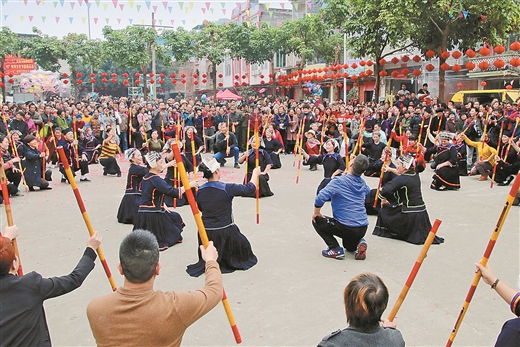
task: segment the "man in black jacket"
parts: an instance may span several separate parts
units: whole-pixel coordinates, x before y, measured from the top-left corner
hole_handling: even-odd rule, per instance
[[[45,278],[33,271],[21,277],[16,275],[19,264],[11,240],[16,237],[19,229],[11,227],[5,230],[6,237],[0,237],[0,346],[51,346],[51,343],[43,306],[43,300],[63,295],[74,290],[80,286],[94,267],[94,261],[96,257],[95,251],[101,243],[101,237],[96,233],[87,240],[87,247],[75,269],[68,275],[59,277]]]
[[[226,123],[222,121],[218,126],[220,133],[217,134],[214,147],[214,158],[220,163],[221,167],[225,165],[226,161],[224,158],[234,156],[234,168],[239,169],[240,167],[238,163],[239,152],[238,143],[235,134],[229,131],[229,129]]]

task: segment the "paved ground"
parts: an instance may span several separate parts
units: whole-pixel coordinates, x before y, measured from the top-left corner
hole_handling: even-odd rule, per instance
[[[245,346],[314,346],[325,335],[346,325],[342,296],[343,289],[352,277],[364,271],[374,272],[383,278],[390,291],[389,311],[395,302],[422,247],[403,242],[371,236],[376,217],[370,217],[368,258],[364,261],[355,261],[351,254],[341,261],[323,258],[320,252],[325,246],[310,224],[315,190],[323,175],[321,168],[315,173],[302,168],[300,183],[295,185],[296,168],[292,166],[293,156],[282,156],[284,167],[271,173],[271,187],[275,195],[261,200],[261,224],[255,224],[255,205],[253,199],[236,198],[234,204],[234,220],[251,242],[259,264],[248,271],[224,275],[224,284]],[[489,183],[477,182],[475,177],[463,178],[460,192],[436,192],[429,189],[431,170],[422,174],[423,193],[431,219],[440,218],[443,222],[438,234],[446,239],[445,244],[432,247],[398,315],[397,322],[408,346],[444,346],[454,325],[474,275],[474,265],[482,256],[506,198],[509,189],[502,187],[489,188]],[[59,183],[59,173],[54,169],[53,191],[33,192],[12,199],[14,221],[20,228],[19,246],[25,272],[36,270],[45,276],[62,275],[70,272],[80,258],[87,238],[87,231],[69,185]],[[95,345],[86,319],[85,308],[90,299],[112,291],[98,261],[97,266],[80,289],[65,296],[47,301],[45,307],[54,346]],[[101,166],[91,166],[91,183],[78,183],[92,223],[104,238],[102,246],[111,270],[116,273],[118,244],[133,227],[116,223],[116,214],[124,189],[127,163],[122,163],[123,178],[101,176]],[[504,321],[513,318],[508,306],[481,281],[454,345],[459,346],[492,346]],[[186,266],[196,261],[196,228],[189,207],[178,208],[186,224],[183,243],[161,253],[162,270],[155,287],[162,290],[192,290],[203,286],[203,278],[193,279],[185,273]],[[501,280],[516,287],[519,271],[519,207],[513,207],[493,252],[490,263]],[[188,329],[183,342],[184,346],[233,346],[234,340],[221,305]],[[243,170],[233,170],[228,160],[224,180],[240,182]],[[375,188],[378,179],[368,178],[366,183]],[[118,285],[122,285],[122,277],[114,273]],[[1,224],[6,225],[5,214],[1,212]],[[328,203],[323,211],[328,214],[331,207]]]

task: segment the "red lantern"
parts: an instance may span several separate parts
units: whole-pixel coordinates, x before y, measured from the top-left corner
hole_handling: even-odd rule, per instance
[[[137,72],[133,75],[137,78],[141,77],[140,76],[140,73],[138,72]]]
[[[183,74],[181,74],[181,78],[184,79],[186,78],[186,76],[183,72]]]
[[[344,72],[342,76],[345,78],[348,78],[349,76],[349,74],[345,72],[345,74]]]
[[[102,77],[106,77],[109,75],[105,72],[103,72],[102,75]],[[91,77],[93,77],[92,75]]]
[[[161,79],[165,77],[164,73],[160,73],[159,76]]]
[[[96,88],[93,90],[98,91],[99,91],[99,88]]]
[[[246,79],[246,75],[242,75],[241,77],[242,79]]]
[[[123,83],[125,86],[129,83],[128,80],[124,80]]]
[[[440,55],[441,58],[445,60],[446,60],[450,57],[450,53],[446,51],[443,51]]]
[[[419,77],[422,73],[420,69],[414,69],[412,73],[415,77]]]
[[[203,78],[202,83],[207,83],[207,81],[208,80],[204,79]]]
[[[323,71],[323,69],[319,68],[318,71],[318,73],[322,73]]]
[[[476,52],[474,50],[470,49],[469,49],[465,52],[466,56],[469,56],[467,57],[472,58],[476,56]]]
[[[239,75],[235,75],[234,77],[235,79],[239,79],[241,77]]]
[[[504,46],[502,45],[498,45],[494,48],[494,52],[498,54],[503,54],[505,51],[506,50]]]
[[[265,84],[265,82],[266,81],[262,80],[261,79],[260,84],[264,85],[262,84]]]
[[[479,62],[478,66],[481,71],[483,71],[487,70],[490,66],[490,64],[484,61],[480,63]]]
[[[184,80],[183,78],[181,81],[182,84],[185,84],[186,82],[185,78]]]
[[[101,82],[103,83],[107,83],[109,81],[105,78],[102,78]]]
[[[346,63],[342,65],[343,70],[344,69],[348,69],[349,68],[349,64]]]
[[[239,82],[234,82],[235,87],[236,86],[239,86]]]
[[[331,88],[329,87],[332,85],[328,84],[326,86],[327,88]]]
[[[174,73],[173,73],[169,76],[173,79],[176,78],[176,74]]]
[[[374,63],[372,62],[374,61],[369,60],[366,62],[367,66],[371,67]]]
[[[0,87],[4,87],[5,86],[4,82],[0,82]]]
[[[412,59],[413,61],[417,63],[421,61],[422,59],[419,55],[415,55]]]
[[[222,78],[223,76],[223,74],[218,74],[218,78]]]
[[[434,70],[435,68],[435,66],[434,65],[430,63],[430,64],[427,65],[426,64],[425,69],[430,72]]]
[[[136,81],[135,79],[135,84],[138,85],[140,84],[140,80],[138,78]]]
[[[355,81],[353,84],[354,87],[357,87],[358,85],[357,81],[356,83]]]
[[[242,82],[242,84],[240,84],[244,87],[248,85],[247,84],[246,82]]]
[[[354,75],[350,78],[355,81],[358,79],[358,76],[356,75]]]
[[[3,72],[0,72],[0,79],[3,79],[5,75]]]
[[[454,51],[452,54],[452,57],[456,59],[459,59],[462,55],[462,53],[461,52],[457,50],[458,51]]]
[[[62,76],[63,78],[67,78],[69,75],[67,73],[63,73]]]
[[[270,73],[268,76],[270,77],[268,78],[273,78],[274,76],[274,75]],[[325,68],[324,67],[324,69],[325,69]]]
[[[405,75],[406,77],[410,72],[411,71],[407,68],[405,68],[401,70],[401,74]]]
[[[465,66],[466,66],[466,68],[470,71],[475,69],[476,65],[472,62],[468,62]]]
[[[516,41],[514,42],[510,45],[510,49],[516,52],[520,50],[520,42]]]
[[[516,58],[513,58],[509,61],[510,65],[516,68],[516,67],[520,66],[520,58],[514,57]]]
[[[220,81],[218,84],[219,87],[222,87],[223,85],[222,81],[221,83]]]
[[[269,80],[268,84],[269,83],[271,85],[274,83],[273,80]]]
[[[150,79],[149,82],[150,84],[154,84],[155,82],[155,80],[154,79]]]
[[[383,66],[388,62],[383,58],[379,60],[379,65]]]
[[[172,84],[176,84],[177,82],[177,80],[175,79],[173,79],[171,80]]]
[[[355,69],[359,66],[355,63],[353,63],[352,65],[351,63],[351,68],[354,69]]]
[[[460,71],[462,67],[458,64],[454,64],[452,67],[452,71],[457,72],[459,72]]]
[[[505,88],[508,90],[511,90],[513,88],[511,84],[508,84],[508,86],[507,84]]]
[[[481,81],[480,84],[483,88],[484,87],[488,84],[484,81]]]
[[[198,78],[198,75],[197,74],[193,74],[193,78],[196,79]]]
[[[366,64],[367,63],[363,60],[362,59],[359,63],[360,66],[364,67]]]
[[[391,59],[392,64],[396,64],[399,63],[399,59],[396,57],[395,57]]]
[[[445,71],[449,69],[450,69],[450,65],[446,63],[444,63],[440,65],[440,68]]]
[[[458,89],[461,89],[463,85],[463,84],[459,82],[457,85]]]
[[[399,71],[395,70],[393,71],[392,71],[391,75],[393,78],[397,78],[399,74]]]
[[[81,78],[83,76],[81,72],[78,72],[77,75],[77,77]]]
[[[379,70],[379,75],[380,77],[384,77],[388,75],[388,72],[385,70],[381,70],[380,72]]]
[[[90,77],[93,78],[95,77],[95,74],[94,73],[90,73]]]
[[[116,83],[117,81],[117,79],[116,78],[112,78],[111,81],[112,83]]]
[[[486,47],[482,47],[479,51],[479,52],[482,56],[486,56],[490,54],[491,52],[491,50],[490,49]]]
[[[63,80],[64,85],[65,84],[68,84],[69,82],[69,80]]]
[[[195,84],[193,85],[197,85],[200,83],[197,81],[192,82]]]
[[[493,64],[497,69],[501,69],[502,68],[505,66],[505,62],[503,60],[499,59],[498,59],[494,61]]]
[[[125,72],[124,74],[123,72],[123,77],[126,79],[129,75],[129,74]]]
[[[435,56],[435,52],[432,50],[428,50],[424,53],[426,54],[424,55],[430,59],[434,57]]]
[[[96,81],[95,79],[91,79],[90,81],[93,85],[94,83],[95,85]]]
[[[369,69],[367,70],[365,71],[367,72],[365,72],[367,76],[369,76],[373,75],[373,70]]]
[[[360,78],[362,78],[366,77],[366,73],[364,72],[360,72],[359,75]]]
[[[410,60],[409,56],[405,55],[401,57],[401,61],[405,63],[406,63]]]
[[[341,83],[337,83],[337,87],[340,88],[344,85]]]
[[[262,79],[264,79],[264,75],[262,73],[259,77]]]
[[[8,83],[13,84],[14,82],[14,78],[13,80],[12,78],[8,80]]]

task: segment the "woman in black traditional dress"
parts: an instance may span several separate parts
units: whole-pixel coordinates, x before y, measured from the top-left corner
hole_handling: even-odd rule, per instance
[[[180,177],[179,177],[176,169],[177,165],[174,158],[174,154],[171,148],[171,143],[176,139],[169,139],[163,148],[163,153],[167,153],[165,160],[167,164],[171,162],[171,166],[168,166],[166,175],[165,176],[165,181],[172,186],[175,187],[180,185]],[[169,207],[178,207],[183,206],[188,204],[185,194],[181,195],[182,196],[177,196],[174,203],[174,197],[168,196],[164,196],[164,204]],[[189,180],[193,180],[194,176],[194,168],[192,164],[185,155],[181,153],[182,160],[186,171],[188,175]],[[183,147],[183,142],[178,142],[179,150],[182,151]],[[175,176],[177,173],[177,177]]]
[[[458,165],[457,150],[455,146],[450,142],[454,134],[444,132],[439,135],[440,144],[435,145],[426,150],[425,151],[425,157],[428,161],[432,154],[436,154],[434,159],[435,163],[435,171],[431,185],[431,189],[440,190],[455,190],[460,189],[460,181]]]
[[[232,201],[235,196],[243,196],[254,194],[256,187],[256,183],[261,170],[257,168],[252,171],[251,181],[245,185],[220,182],[220,165],[213,157],[211,159],[200,164],[199,169],[209,181],[199,188],[197,195],[197,201],[207,233],[209,239],[219,251],[218,262],[222,273],[230,273],[236,270],[246,270],[254,266],[257,262],[257,258],[253,253],[249,241],[240,231],[238,227],[234,222],[232,211]],[[197,277],[205,272],[205,263],[202,259],[199,251],[199,261],[187,267],[187,272],[190,276]]]
[[[144,166],[142,166],[142,156],[139,150],[135,148],[131,148],[125,151],[125,158],[130,161],[131,165],[128,171],[126,189],[118,210],[117,217],[119,223],[128,224],[133,224],[133,218],[137,215],[141,198],[141,183],[144,176],[148,173],[148,169]]]
[[[99,156],[101,152],[101,144],[97,138],[93,134],[93,129],[89,126],[85,126],[85,131],[83,132],[83,136],[80,136],[80,142],[79,140],[80,145],[84,148],[84,153],[86,153],[89,165],[92,164],[98,163]]]
[[[181,217],[178,213],[171,211],[164,206],[164,195],[168,196],[175,197],[184,192],[184,187],[178,189],[171,186],[162,178],[158,175],[169,165],[173,165],[172,162],[166,164],[159,153],[153,151],[144,155],[150,171],[143,178],[142,183],[141,200],[137,215],[134,221],[134,230],[139,229],[150,230],[156,237],[159,244],[159,250],[164,250],[182,241],[181,233],[185,224],[183,222]],[[197,186],[196,180],[189,183],[192,188]]]
[[[187,126],[185,130],[185,139],[182,143],[186,145],[185,150],[185,156],[192,165],[193,166],[198,166],[201,162],[201,153],[204,148],[204,144],[200,137],[195,135],[195,127],[191,126]],[[194,144],[195,152],[196,163],[193,163],[193,154],[192,135]]]
[[[414,159],[408,155],[403,155],[397,160],[396,167],[396,171],[398,175],[382,187],[380,191],[381,206],[373,233],[372,234],[378,236],[398,239],[415,244],[423,244],[425,241],[431,229],[431,225],[424,201],[422,197],[421,184],[419,174],[415,172],[414,165]],[[444,242],[444,239],[436,236],[433,243],[438,244]]]
[[[281,152],[284,148],[281,143],[277,140],[273,138],[273,130],[268,128],[265,134],[265,138],[263,139],[265,151],[269,154],[273,163],[271,169],[276,169],[281,168],[282,164],[279,156]]]
[[[326,153],[318,155],[310,155],[305,152],[301,147],[300,150],[304,158],[303,165],[323,165],[324,173],[324,178],[321,182],[317,189],[317,194],[335,177],[342,174],[346,168],[345,161],[337,152],[339,146],[338,142],[334,139],[329,139],[325,142],[324,146]]]
[[[272,161],[270,155],[262,148],[258,148],[259,166],[261,171],[259,177],[259,193],[260,197],[268,197],[275,194],[271,191],[268,183],[269,179],[268,171],[272,168]],[[247,176],[245,181],[248,182],[251,180],[253,170],[255,169],[256,161],[256,141],[254,135],[250,140],[250,150],[242,155],[238,160],[240,164],[244,163],[247,160],[248,169]],[[263,147],[263,141],[260,137],[259,141],[260,147]],[[251,197],[255,197],[257,193],[253,192],[253,193],[247,196]]]

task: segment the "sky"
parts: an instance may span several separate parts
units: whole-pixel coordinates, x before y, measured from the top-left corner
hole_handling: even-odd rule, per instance
[[[226,18],[230,18],[233,10],[236,10],[238,6],[245,6],[246,2],[234,1],[190,1],[164,0],[0,0],[0,27],[7,26],[14,32],[27,34],[32,32],[32,27],[36,26],[45,34],[52,36],[62,37],[71,32],[89,34],[89,22],[91,38],[102,38],[102,29],[106,24],[115,29],[119,29],[132,25],[152,25],[152,12],[154,12],[157,26],[177,27],[182,26],[189,29],[206,21],[215,21]],[[291,9],[290,1],[259,1],[271,8],[284,8]]]

